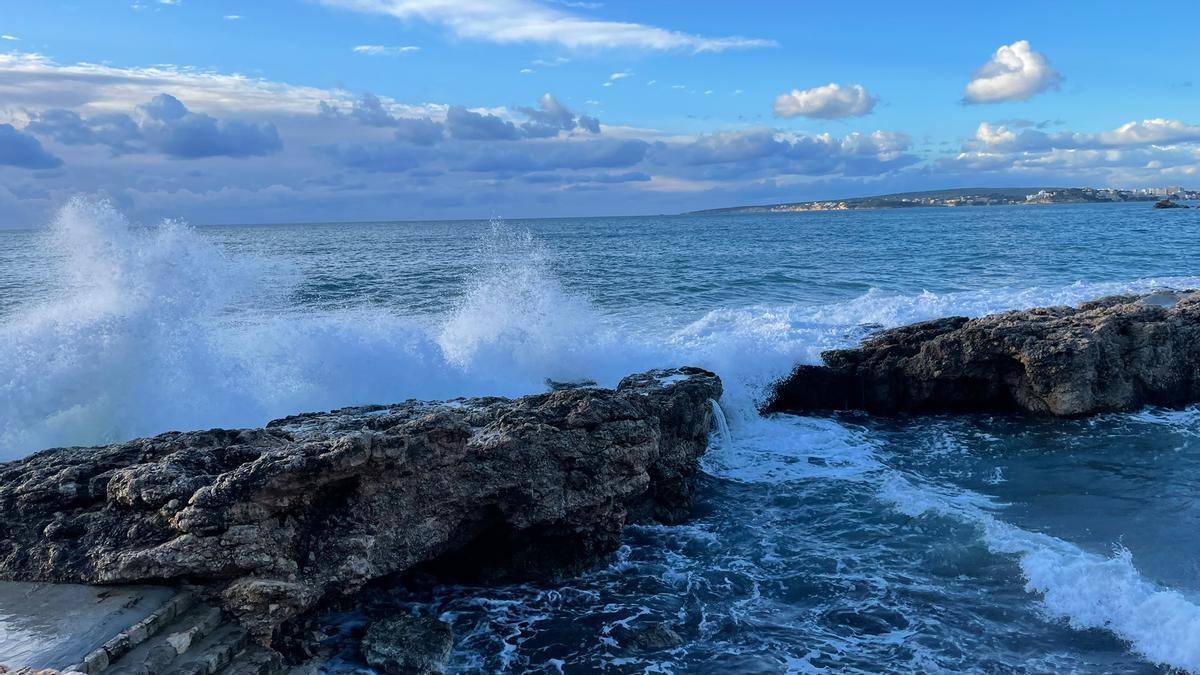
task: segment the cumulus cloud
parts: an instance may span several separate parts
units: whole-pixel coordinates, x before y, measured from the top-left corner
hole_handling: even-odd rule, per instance
[[[236,157],[263,156],[277,151],[283,146],[275,127],[272,123],[254,123],[218,119],[206,114],[192,112],[174,96],[160,93],[148,102],[138,106],[134,115],[119,113],[102,114],[86,118],[71,110],[53,109],[34,115],[28,127],[29,131],[46,136],[66,145],[106,145],[116,154],[155,152],[177,159],[192,159],[217,156]]]
[[[530,119],[522,125],[522,129],[528,137],[546,137],[557,136],[560,131],[571,131],[578,127],[595,134],[600,132],[599,122],[596,118],[585,115],[577,115],[561,103],[549,92],[539,98],[539,108],[518,107],[517,111]]]
[[[1099,134],[1100,141],[1111,146],[1158,144],[1193,143],[1200,142],[1200,125],[1191,125],[1180,121],[1157,118],[1140,121],[1131,121],[1111,131]]]
[[[141,132],[150,147],[170,157],[180,159],[192,159],[217,156],[238,157],[264,156],[280,150],[283,145],[272,123],[251,123],[232,120],[220,120],[206,114],[191,112],[176,98],[168,94],[160,94],[139,109],[142,114]]]
[[[0,165],[12,166],[28,169],[51,169],[62,165],[62,160],[48,152],[36,138],[15,128],[9,124],[0,124]]]
[[[919,158],[911,153],[911,138],[896,132],[879,131],[869,134],[853,133],[839,137],[830,134],[808,135],[790,135],[767,129],[707,134],[687,141],[666,141],[655,144],[652,160],[656,163],[674,168],[672,172],[684,177],[725,180],[786,175],[803,176],[854,176],[877,175],[897,170],[916,163]]]
[[[367,93],[350,105],[348,111],[323,102],[320,107],[321,116],[352,119],[366,126],[395,128],[394,142],[427,145],[435,144],[445,136],[461,141],[511,141],[523,139],[550,138],[579,129],[596,135],[601,131],[599,119],[588,115],[577,115],[548,92],[539,98],[537,107],[519,106],[510,111],[500,110],[504,115],[493,112],[471,110],[461,106],[449,106],[441,119],[434,119],[430,116],[408,117],[397,114],[377,96]],[[527,118],[523,123],[514,114]]]
[[[103,113],[85,119],[74,111],[63,109],[52,109],[33,116],[26,130],[65,145],[106,145],[116,154],[122,154],[138,152],[144,149],[139,125],[128,115],[121,113]]]
[[[395,46],[373,45],[357,45],[352,48],[353,53],[372,56],[397,56],[409,53],[417,52],[421,49],[416,46]]]
[[[1059,86],[1062,80],[1060,73],[1052,67],[1044,55],[1033,50],[1028,41],[1023,40],[999,47],[989,61],[977,70],[973,78],[965,87],[964,102],[975,104],[1026,100],[1039,93]]]
[[[1087,149],[1106,149],[1154,145],[1163,146],[1167,145],[1200,143],[1200,125],[1191,125],[1181,121],[1157,118],[1141,121],[1131,121],[1111,130],[1098,133],[1084,133],[1068,131],[1048,133],[1035,128],[1024,128],[1018,131],[1005,124],[980,123],[973,138],[965,145],[964,152],[983,149],[998,152],[1032,152],[1056,149],[1076,150]]]
[[[522,133],[513,123],[493,114],[475,112],[460,106],[452,106],[447,110],[445,125],[447,131],[451,137],[461,140],[478,140],[482,141],[499,140],[515,140],[522,137]]]
[[[685,50],[695,52],[710,52],[775,46],[775,41],[737,37],[714,38],[685,33],[637,23],[600,20],[544,5],[532,0],[320,0],[324,5],[360,12],[392,16],[406,21],[416,19],[443,26],[457,37],[505,44],[516,43],[556,44],[575,49],[632,48],[655,50]]]
[[[1109,184],[1128,182],[1143,182],[1166,176],[1184,176],[1200,162],[1200,127],[1175,120],[1151,119],[1126,123],[1110,130],[1093,133],[1070,131],[1048,133],[1040,129],[1012,124],[980,123],[973,137],[964,142],[961,152],[954,158],[932,163],[932,169],[940,172],[999,173],[1038,176],[1070,175],[1076,181],[1094,181]]]
[[[835,82],[827,85],[805,90],[794,90],[776,97],[773,108],[777,116],[787,118],[799,116],[821,119],[838,119],[865,115],[871,112],[877,103],[877,99],[868,93],[862,85],[856,84],[843,87]]]

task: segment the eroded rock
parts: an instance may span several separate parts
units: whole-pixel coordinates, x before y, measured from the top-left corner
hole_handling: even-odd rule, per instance
[[[950,317],[878,332],[857,348],[824,352],[824,366],[801,366],[777,386],[764,411],[864,410],[877,413],[992,412],[1022,412],[1060,416],[1131,410],[1148,404],[1174,406],[1200,401],[1200,291],[1158,291],[1146,294],[1108,297],[1073,307],[1052,307],[1002,313],[974,319]]]
[[[373,623],[368,629],[361,643],[362,656],[372,668],[389,675],[440,675],[444,669],[453,645],[453,635],[450,625],[433,617],[420,617],[404,614]]]
[[[261,640],[326,598],[355,593],[372,580],[403,572],[487,537],[496,543],[480,566],[522,559],[564,567],[616,548],[621,528],[632,519],[679,520],[687,514],[700,455],[704,452],[712,422],[709,400],[721,396],[720,380],[704,370],[686,368],[627,377],[616,389],[576,388],[516,399],[488,398],[361,407],[284,418],[262,428],[171,433],[104,447],[53,449],[0,466],[0,579],[116,583],[187,581],[209,588]]]

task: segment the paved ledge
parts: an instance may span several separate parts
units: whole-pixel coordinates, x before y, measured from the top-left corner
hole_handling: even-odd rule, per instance
[[[130,586],[110,587],[83,585],[16,582],[0,582],[0,666],[63,670],[85,661],[87,656],[134,626],[159,612],[178,593],[177,589],[155,586]]]

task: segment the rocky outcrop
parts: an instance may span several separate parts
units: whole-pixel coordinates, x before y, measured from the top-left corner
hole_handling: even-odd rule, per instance
[[[186,581],[207,590],[263,642],[283,623],[305,613],[323,599],[355,593],[369,582],[470,548],[470,565],[516,567],[524,571],[564,570],[616,548],[622,527],[632,519],[678,520],[688,513],[694,476],[712,424],[710,401],[722,394],[717,376],[695,368],[631,375],[615,389],[575,388],[516,399],[489,398],[353,408],[276,420],[265,428],[172,433],[104,447],[53,449],[0,467],[0,578],[113,584]]]
[[[449,625],[433,617],[419,617],[404,614],[373,623],[368,629],[361,643],[361,651],[366,662],[377,671],[389,675],[440,675],[444,669],[453,645],[453,634]]]
[[[777,385],[764,411],[800,411],[858,409],[877,413],[990,412],[1020,411],[1055,416],[1074,416],[1100,412],[1130,410],[1149,404],[1175,406],[1200,401],[1200,291],[1163,291],[1148,294],[1110,297],[1071,307],[1053,307],[1003,313],[972,319],[955,316],[879,332],[856,348],[824,352],[824,366],[802,366]]]
[[[1152,207],[1156,209],[1176,209],[1181,208],[1185,209],[1190,207],[1168,199],[1164,199],[1156,202]]]

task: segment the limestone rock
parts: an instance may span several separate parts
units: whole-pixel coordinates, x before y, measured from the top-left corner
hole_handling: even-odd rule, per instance
[[[1147,294],[1108,297],[1073,307],[1052,307],[1002,313],[974,319],[950,317],[878,332],[857,348],[824,352],[824,366],[801,366],[775,387],[774,395],[763,410],[801,412],[817,410],[859,409],[877,413],[1022,412],[1058,416],[1073,416],[1110,411],[1127,411],[1146,405],[1178,406],[1200,401],[1200,291],[1161,291]]]
[[[406,614],[373,623],[368,629],[361,643],[362,654],[371,667],[389,675],[441,675],[453,645],[452,629],[448,624],[432,617],[416,617]]]
[[[263,642],[282,624],[308,611],[322,600],[355,593],[372,580],[399,573],[486,539],[474,563],[484,566],[531,560],[546,568],[564,568],[615,549],[622,527],[632,519],[679,520],[687,514],[700,455],[704,452],[712,422],[709,400],[721,396],[720,379],[704,370],[687,368],[630,376],[615,389],[575,388],[516,399],[486,398],[362,407],[284,418],[262,428],[171,433],[103,447],[52,449],[0,466],[0,579],[120,584],[124,583],[186,581],[206,587]]]

